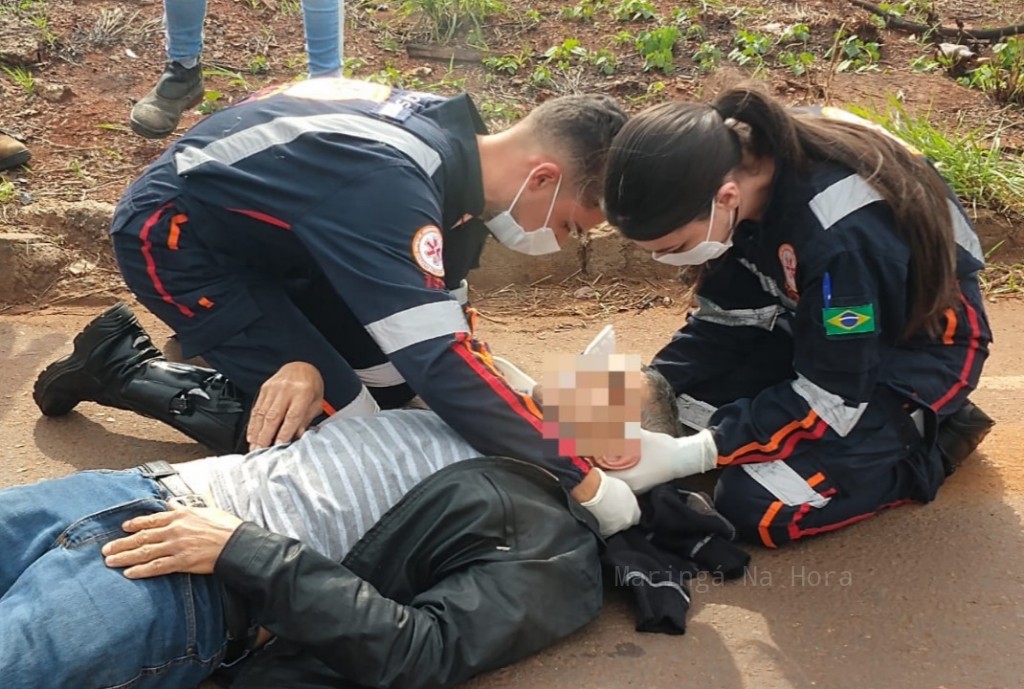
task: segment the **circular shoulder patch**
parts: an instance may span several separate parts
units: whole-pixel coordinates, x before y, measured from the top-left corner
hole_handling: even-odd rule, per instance
[[[412,254],[418,266],[426,273],[438,277],[443,277],[445,274],[443,258],[443,241],[441,232],[437,226],[427,225],[420,228],[415,235],[412,242]]]

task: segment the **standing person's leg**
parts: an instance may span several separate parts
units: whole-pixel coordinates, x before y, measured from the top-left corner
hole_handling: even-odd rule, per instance
[[[165,503],[154,497],[135,500],[80,519],[58,535],[51,548],[28,567],[0,599],[0,676],[5,686],[46,688],[76,687],[84,689],[129,686],[139,689],[172,686],[196,686],[217,668],[226,646],[226,632],[220,585],[214,577],[179,574],[140,580],[126,579],[120,570],[107,568],[100,551],[105,543],[124,535],[120,525],[127,519],[165,509]]]
[[[343,62],[344,46],[344,0],[302,0],[309,77],[332,76],[340,76]]]
[[[138,101],[131,111],[130,123],[134,132],[148,138],[163,138],[172,133],[177,126],[183,112],[201,102],[204,92],[202,69],[200,58],[203,46],[203,28],[206,11],[206,0],[164,0],[164,10],[166,65],[164,71],[154,88]]]

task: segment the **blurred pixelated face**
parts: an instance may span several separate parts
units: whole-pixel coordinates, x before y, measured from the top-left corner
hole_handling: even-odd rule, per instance
[[[640,357],[635,355],[613,354],[609,355],[552,355],[545,360],[543,388],[544,438],[558,441],[559,455],[572,455],[597,458],[638,457],[643,389]]]

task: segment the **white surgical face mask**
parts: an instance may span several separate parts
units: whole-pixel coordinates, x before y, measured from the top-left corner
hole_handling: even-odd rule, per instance
[[[529,255],[540,255],[554,253],[561,249],[553,229],[548,226],[558,195],[562,179],[560,175],[557,183],[553,199],[543,226],[531,232],[527,232],[512,216],[512,211],[527,186],[536,167],[529,174],[513,200],[508,210],[504,211],[484,223],[491,232],[503,245],[517,252]]]
[[[652,257],[658,262],[679,267],[701,265],[721,256],[733,245],[732,239],[736,210],[732,211],[729,234],[724,242],[710,240],[713,226],[716,204],[713,200],[706,239],[691,249],[673,253],[664,254],[652,253]]]

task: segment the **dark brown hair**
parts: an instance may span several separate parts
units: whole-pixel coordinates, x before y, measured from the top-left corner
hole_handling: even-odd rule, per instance
[[[926,159],[911,152],[897,140],[858,124],[811,115],[793,114],[782,104],[751,85],[727,90],[711,106],[691,103],[668,103],[653,107],[630,120],[616,138],[609,154],[605,191],[606,217],[627,239],[653,240],[708,214],[713,198],[728,174],[741,164],[745,153],[756,158],[770,157],[799,173],[808,170],[813,162],[832,161],[844,165],[866,179],[889,205],[895,219],[895,231],[911,250],[908,281],[910,307],[904,337],[923,329],[930,334],[941,332],[943,312],[954,303],[956,291],[956,248],[945,183]],[[749,136],[740,136],[740,128],[749,128]],[[727,126],[728,119],[735,120],[741,126]]]
[[[599,204],[604,185],[603,178],[608,152],[613,140],[627,120],[627,115],[615,99],[609,96],[600,94],[562,96],[548,100],[529,113],[523,122],[527,124],[546,148],[555,150],[565,157],[571,177],[576,183],[580,200],[591,208]]]

